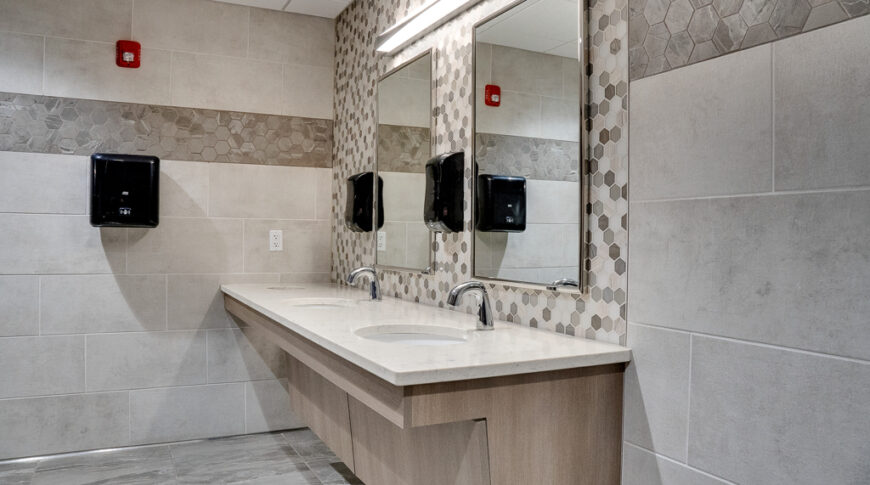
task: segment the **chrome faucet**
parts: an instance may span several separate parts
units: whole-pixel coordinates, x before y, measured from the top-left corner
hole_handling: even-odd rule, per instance
[[[469,281],[455,286],[449,293],[447,303],[452,306],[457,306],[463,295],[467,292],[474,292],[480,294],[480,305],[478,315],[477,330],[493,330],[494,326],[490,301],[484,284],[478,281]]]
[[[369,276],[370,284],[370,294],[372,300],[381,300],[381,293],[376,271],[373,267],[369,267],[360,267],[352,271],[348,276],[346,280],[347,284],[351,285],[355,285],[358,276],[365,274]]]
[[[579,288],[579,283],[577,280],[568,278],[562,278],[554,281],[546,286],[547,290],[556,291],[561,287],[568,287]]]

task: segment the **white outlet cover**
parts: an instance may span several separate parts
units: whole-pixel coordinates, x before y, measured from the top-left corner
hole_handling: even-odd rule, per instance
[[[269,230],[269,251],[283,251],[283,230]]]
[[[380,251],[386,251],[386,244],[387,246],[386,237],[386,233],[380,230],[377,234],[377,250]]]

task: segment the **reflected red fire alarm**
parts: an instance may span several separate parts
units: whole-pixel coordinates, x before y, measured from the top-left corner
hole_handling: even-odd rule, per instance
[[[127,68],[140,68],[141,52],[141,46],[139,42],[127,40],[119,40],[116,44],[116,62],[117,66]]]
[[[489,106],[494,106],[496,107],[500,105],[501,96],[501,92],[500,87],[496,85],[489,84],[485,86],[485,104]]]

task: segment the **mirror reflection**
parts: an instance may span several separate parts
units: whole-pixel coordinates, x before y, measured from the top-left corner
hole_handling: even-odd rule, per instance
[[[378,83],[377,171],[383,182],[383,199],[384,221],[377,233],[377,261],[378,265],[424,271],[430,264],[431,235],[423,220],[423,204],[425,188],[425,166],[431,155],[432,119],[431,112],[431,53],[426,53],[386,75]]]
[[[544,284],[567,279],[569,284],[580,280],[581,230],[580,156],[581,152],[581,63],[578,58],[580,31],[580,4],[578,0],[528,0],[476,27],[474,48],[476,85],[475,122],[475,159],[478,172],[475,191],[475,276]]]

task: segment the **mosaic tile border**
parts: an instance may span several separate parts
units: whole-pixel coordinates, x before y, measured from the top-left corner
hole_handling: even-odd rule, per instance
[[[567,141],[530,137],[484,133],[476,133],[476,159],[481,173],[521,175],[527,179],[577,182],[579,178],[579,143]],[[521,153],[523,157],[516,157]]]
[[[97,152],[109,152],[151,155],[174,160],[331,168],[332,164],[333,120],[200,109],[6,93],[0,93],[0,151],[85,155]]]
[[[729,53],[774,41],[870,13],[870,1],[866,0],[631,0],[629,26],[630,64],[630,77],[632,81],[717,57]]]
[[[489,283],[497,318],[561,333],[614,342],[625,343],[628,148],[627,141],[628,41],[628,0],[591,0],[588,7],[590,34],[590,118],[587,124],[591,141],[595,140],[591,155],[590,225],[587,237],[590,243],[590,291],[588,295],[555,292],[514,284]],[[354,234],[343,226],[342,208],[345,197],[344,179],[351,174],[374,169],[376,154],[376,83],[379,75],[432,47],[436,53],[435,139],[436,153],[457,150],[473,153],[472,27],[477,21],[512,3],[512,0],[485,0],[391,58],[377,58],[373,46],[377,34],[424,0],[369,0],[354,2],[337,18],[335,158],[333,189],[333,279],[340,282],[353,267],[375,263],[374,247],[371,235]],[[445,306],[446,296],[451,286],[471,278],[471,250],[470,203],[465,208],[466,232],[439,235],[433,244],[436,257],[436,272],[432,276],[393,270],[379,272],[385,294],[430,305]],[[466,169],[466,201],[470,200],[472,178],[469,159]]]
[[[378,150],[379,172],[425,173],[425,164],[430,159],[431,144],[431,128],[380,124],[378,128]]]

